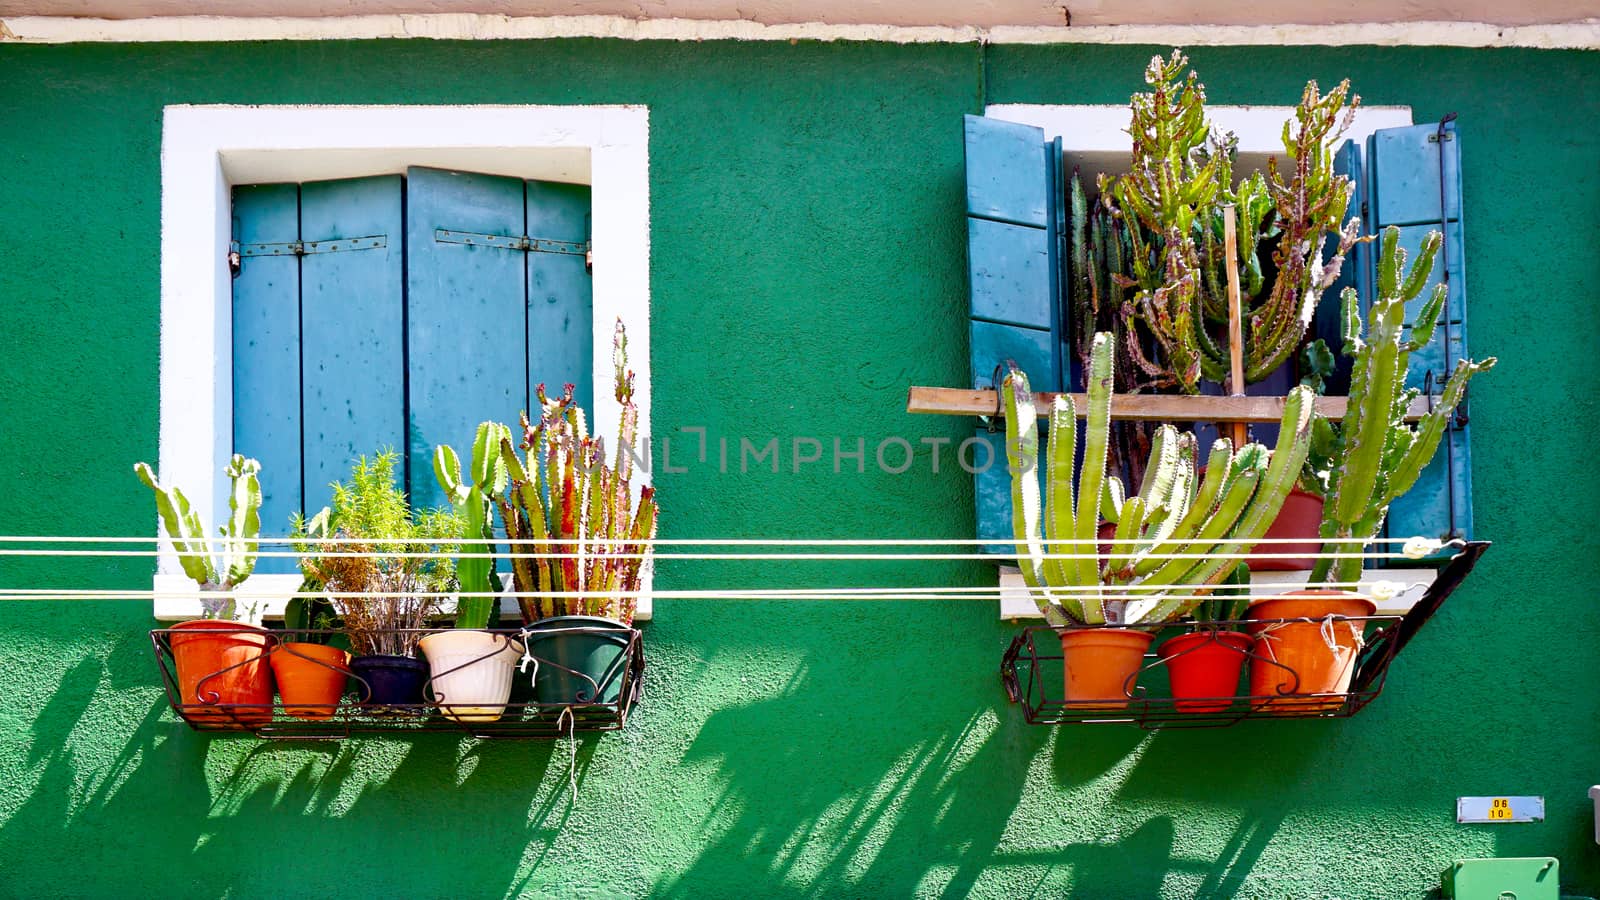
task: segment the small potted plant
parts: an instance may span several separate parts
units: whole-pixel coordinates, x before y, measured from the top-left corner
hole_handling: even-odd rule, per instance
[[[1017,555],[1023,578],[1047,622],[1060,630],[1065,670],[1065,700],[1081,709],[1125,708],[1155,626],[1186,616],[1235,570],[1237,558],[1265,533],[1302,467],[1309,445],[1312,393],[1298,386],[1286,397],[1277,452],[1252,443],[1236,451],[1226,438],[1214,442],[1204,477],[1198,477],[1195,439],[1166,425],[1157,430],[1139,494],[1125,498],[1120,480],[1105,474],[1114,372],[1112,334],[1100,333],[1092,343],[1085,447],[1075,486],[1073,476],[1077,436],[1076,413],[1069,395],[1058,395],[1051,410],[1047,476],[1048,504],[1043,504],[1033,467],[1039,460],[1037,409],[1025,374],[1013,369],[1003,383]],[[1056,558],[1096,544],[1100,518],[1118,523],[1108,553],[1077,560]]]
[[[288,715],[309,720],[325,720],[332,717],[343,695],[350,672],[348,651],[340,645],[342,636],[327,633],[338,625],[337,614],[326,594],[319,596],[327,586],[310,575],[304,577],[294,597],[287,603],[284,615],[284,634],[269,658],[284,710]],[[305,538],[326,538],[328,516],[320,515],[311,523],[304,522],[297,514],[292,533]],[[304,540],[297,540],[293,548],[302,555],[314,553],[319,548]]]
[[[524,461],[508,437],[500,444],[509,479],[508,491],[497,502],[507,535],[518,539],[552,541],[535,547],[539,558],[513,555],[513,579],[525,623],[523,634],[530,657],[552,664],[539,666],[534,679],[535,700],[542,704],[611,703],[619,697],[634,611],[657,526],[657,508],[652,487],[641,486],[635,499],[632,460],[639,413],[633,399],[633,373],[626,370],[626,334],[619,320],[614,337],[615,396],[622,408],[614,465],[605,463],[602,442],[588,434],[583,411],[573,402],[573,385],[567,385],[562,397],[551,401],[539,385],[540,417],[537,424],[522,416]]]
[[[434,471],[462,524],[462,553],[455,566],[462,596],[458,598],[454,629],[425,635],[419,645],[433,672],[429,697],[447,717],[459,722],[492,722],[501,718],[511,690],[513,673],[525,649],[518,641],[487,630],[497,618],[500,586],[493,559],[495,528],[491,501],[507,487],[507,471],[499,447],[511,437],[507,425],[484,421],[476,432],[468,478],[464,479],[458,455],[447,444],[435,448]]]
[[[420,706],[429,667],[415,656],[419,639],[440,606],[440,596],[456,589],[454,567],[448,556],[457,552],[452,540],[461,534],[461,521],[451,510],[437,509],[413,513],[405,495],[396,485],[395,470],[399,456],[387,450],[372,458],[360,457],[348,482],[333,485],[333,502],[296,536],[319,532],[345,539],[330,550],[301,556],[302,575],[325,586],[349,638],[354,657],[349,664],[358,682],[358,695],[364,704],[378,708]]]
[[[209,721],[234,721],[252,725],[272,718],[272,679],[266,659],[273,637],[256,623],[238,621],[239,605],[234,592],[254,572],[260,527],[259,510],[262,500],[258,461],[234,454],[225,470],[231,484],[228,523],[219,528],[219,551],[214,554],[202,520],[178,487],[163,488],[149,466],[142,462],[135,465],[136,476],[154,493],[159,520],[184,572],[198,584],[203,618],[176,624],[169,641],[180,695],[179,710],[187,717]],[[246,610],[247,619],[255,612],[253,607]]]
[[[1409,272],[1405,272],[1405,251],[1398,246],[1399,228],[1389,227],[1382,235],[1375,300],[1363,331],[1356,290],[1342,292],[1343,346],[1353,360],[1349,404],[1338,425],[1318,415],[1312,422],[1312,448],[1303,477],[1326,499],[1320,528],[1325,550],[1346,556],[1321,555],[1310,576],[1314,588],[1253,604],[1247,614],[1253,619],[1282,620],[1255,626],[1257,656],[1280,664],[1251,666],[1251,692],[1257,706],[1337,707],[1342,698],[1298,699],[1295,694],[1345,694],[1351,681],[1365,626],[1360,619],[1376,612],[1371,599],[1348,589],[1361,581],[1363,560],[1356,554],[1380,533],[1390,504],[1409,489],[1432,458],[1472,377],[1494,366],[1496,359],[1459,361],[1431,410],[1414,427],[1405,421],[1406,412],[1419,392],[1405,386],[1411,354],[1429,344],[1446,301],[1447,286],[1439,283],[1419,309],[1415,324],[1406,326],[1406,306],[1422,294],[1443,236],[1430,232]]]

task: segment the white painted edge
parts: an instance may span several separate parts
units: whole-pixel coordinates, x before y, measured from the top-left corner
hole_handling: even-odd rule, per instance
[[[1437,576],[1437,570],[1429,568],[1364,569],[1360,580],[1362,586],[1356,590],[1369,596],[1376,603],[1378,615],[1400,615],[1410,610]],[[1000,618],[1005,621],[1043,618],[1017,568],[999,566],[999,584],[1001,595]],[[1310,571],[1293,572],[1252,572],[1251,596],[1269,596],[1306,585],[1309,579]],[[1391,599],[1381,600],[1368,593],[1369,586],[1381,581],[1395,582],[1407,587]]]
[[[985,117],[1042,128],[1047,139],[1061,137],[1065,154],[1131,152],[1130,115],[1127,104],[1089,105],[1055,104],[991,104],[985,108]],[[1208,105],[1205,112],[1216,130],[1235,134],[1240,154],[1283,154],[1282,130],[1285,123],[1293,119],[1296,108],[1291,106]],[[1363,145],[1368,137],[1378,129],[1413,125],[1413,114],[1410,106],[1363,106],[1357,108],[1345,136]]]
[[[1600,49],[1600,18],[1544,25],[1508,26],[1477,22],[1441,21],[1338,24],[1218,25],[1001,26],[907,26],[815,23],[769,24],[743,20],[707,20],[605,16],[514,17],[497,15],[438,13],[320,17],[159,17],[118,20],[47,16],[20,16],[0,19],[0,42],[43,43],[110,42],[193,42],[287,40],[393,39],[488,40],[590,37],[644,40],[866,41],[896,43],[1087,44],[1141,44],[1188,47],[1253,45],[1518,47],[1544,49]]]
[[[235,591],[241,621],[253,610],[248,617],[252,623],[282,619],[290,596],[298,591],[301,581],[300,574],[255,574]],[[153,578],[154,618],[164,622],[177,622],[193,619],[198,615],[200,592],[194,581],[185,575],[173,573],[158,573]],[[501,600],[501,616],[512,621],[521,621],[520,607],[515,597]],[[441,603],[441,615],[454,614],[456,601],[450,598]],[[509,573],[500,573],[502,589],[509,589],[511,577]],[[640,611],[645,611],[647,598],[641,598]],[[641,616],[636,613],[635,620],[648,619],[648,614]]]
[[[649,167],[649,115],[647,106],[175,106],[165,107],[161,156],[162,180],[159,474],[164,483],[182,486],[193,506],[214,524],[224,515],[228,484],[222,470],[232,450],[231,386],[231,277],[225,257],[231,231],[229,154],[281,154],[286,172],[317,178],[317,152],[373,153],[376,167],[395,148],[473,149],[524,154],[584,148],[589,156],[592,193],[594,404],[590,426],[614,448],[621,409],[613,392],[612,343],[614,323],[619,317],[627,324],[639,414],[638,447],[649,448],[651,417]],[[164,545],[158,571],[178,573],[175,555]],[[639,599],[637,619],[651,618],[649,593]],[[647,567],[643,589],[648,593],[652,578]],[[638,469],[641,484],[649,483],[649,472]]]

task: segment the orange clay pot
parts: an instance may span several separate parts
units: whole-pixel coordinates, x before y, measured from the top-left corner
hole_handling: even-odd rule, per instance
[[[1116,628],[1067,629],[1060,634],[1065,674],[1065,698],[1071,709],[1099,709],[1114,710],[1126,708],[1146,651],[1154,637],[1152,633]]]
[[[259,724],[271,721],[273,688],[267,657],[274,640],[270,632],[256,626],[221,620],[196,620],[176,624],[169,640],[179,689],[180,712],[188,718],[204,722],[237,722],[243,724]]]
[[[1324,499],[1296,487],[1287,496],[1278,514],[1263,537],[1271,539],[1300,539],[1292,543],[1260,543],[1252,549],[1248,563],[1251,571],[1309,571],[1315,567],[1314,555],[1321,551],[1320,529],[1324,506]],[[1260,554],[1301,554],[1295,557],[1262,559]]]
[[[1176,710],[1187,712],[1215,712],[1228,708],[1232,698],[1238,695],[1240,677],[1253,641],[1251,637],[1243,633],[1227,631],[1203,631],[1179,635],[1164,642],[1156,651],[1168,669],[1171,692]]]
[[[1311,694],[1343,694],[1348,691],[1363,642],[1364,623],[1339,617],[1372,616],[1377,609],[1370,599],[1354,592],[1321,589],[1295,591],[1282,598],[1266,600],[1252,605],[1245,615],[1250,619],[1285,619],[1304,618],[1312,621],[1252,624],[1246,627],[1256,640],[1250,668],[1250,692],[1254,709],[1330,710],[1342,706],[1343,697],[1296,698]]]
[[[270,663],[286,714],[308,720],[324,720],[331,717],[343,694],[349,674],[349,654],[342,649],[314,643],[295,642],[278,645],[270,655]]]

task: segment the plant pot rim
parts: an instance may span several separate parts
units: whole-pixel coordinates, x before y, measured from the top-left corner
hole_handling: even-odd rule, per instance
[[[190,629],[197,629],[236,630],[246,632],[257,632],[273,634],[272,630],[260,625],[239,621],[215,619],[191,619],[172,624],[169,630]]]
[[[1244,618],[1301,618],[1307,616],[1319,618],[1329,615],[1367,617],[1374,615],[1377,609],[1375,602],[1367,596],[1354,591],[1320,588],[1310,588],[1286,592],[1282,595],[1253,602],[1245,611]],[[1301,603],[1313,603],[1321,607],[1332,606],[1319,600],[1353,604],[1364,612],[1342,612],[1326,608],[1299,615],[1266,615],[1262,611],[1276,605],[1288,606]]]
[[[1212,641],[1220,643],[1232,642],[1247,650],[1255,641],[1252,636],[1243,632],[1223,629],[1205,629],[1177,635],[1164,641],[1157,649],[1158,655],[1169,656],[1181,651],[1167,649],[1178,645],[1183,646],[1197,641]]]
[[[538,629],[549,623],[597,623],[620,628],[631,628],[632,626],[619,620],[600,616],[586,615],[567,615],[547,617],[523,624],[522,629]]]
[[[370,654],[366,655],[351,656],[351,665],[364,662],[370,665],[383,666],[398,668],[427,668],[426,662],[411,656],[400,656],[385,654]]]

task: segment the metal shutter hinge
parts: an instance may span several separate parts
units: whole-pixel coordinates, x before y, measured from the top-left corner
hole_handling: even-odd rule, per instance
[[[387,235],[374,235],[361,237],[313,241],[267,242],[242,243],[237,241],[230,242],[228,257],[229,269],[236,277],[239,273],[243,257],[260,256],[299,256],[326,253],[386,248],[387,244]]]
[[[583,256],[588,268],[592,269],[592,246],[590,241],[576,242],[521,236],[476,233],[447,229],[435,229],[435,239],[439,242],[488,247],[521,251]]]

